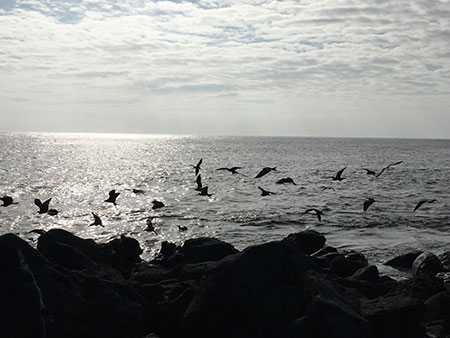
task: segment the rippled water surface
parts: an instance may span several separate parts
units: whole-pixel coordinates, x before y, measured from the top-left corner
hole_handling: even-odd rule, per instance
[[[160,247],[161,241],[181,242],[189,237],[212,236],[231,242],[240,249],[252,244],[283,238],[287,234],[309,228],[325,233],[329,245],[363,251],[373,263],[378,264],[411,248],[418,248],[438,253],[450,249],[450,140],[353,139],[171,136],[91,134],[21,134],[0,134],[0,195],[11,195],[19,204],[0,209],[1,233],[14,232],[34,242],[37,235],[27,233],[33,229],[64,228],[82,237],[91,237],[104,242],[125,233],[137,238],[145,251],[144,258],[150,258]],[[204,185],[208,185],[212,197],[199,196],[195,188],[195,170],[191,167],[203,158],[201,173]],[[33,202],[35,198],[46,199],[52,197],[51,206],[60,212],[57,216],[41,215]],[[362,167],[379,171],[389,163],[404,161],[388,169],[378,178],[366,174]],[[312,214],[302,215],[303,211],[312,207],[323,210],[324,215],[321,223]],[[116,206],[104,202],[112,188],[120,192]],[[253,178],[265,166],[276,166],[278,170],[258,179]],[[148,216],[154,216],[156,234],[144,231]],[[102,218],[105,227],[87,227],[93,222],[92,211]],[[424,204],[417,212],[412,211],[418,201],[425,198],[439,200],[432,204]],[[368,196],[377,200],[366,213],[361,210],[363,202]],[[274,183],[282,177],[291,177],[298,185],[281,185]],[[153,198],[163,201],[167,207],[155,211],[151,209]],[[240,174],[233,174],[216,168],[241,166]],[[344,166],[343,181],[334,181],[330,178]],[[273,191],[276,195],[261,197],[257,186]],[[145,194],[137,195],[132,192],[133,188],[145,190]],[[188,230],[180,233],[178,225],[186,226]]]

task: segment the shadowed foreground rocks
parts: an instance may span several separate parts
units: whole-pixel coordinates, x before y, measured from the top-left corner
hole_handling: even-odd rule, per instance
[[[450,293],[447,289],[449,275],[446,271],[449,254],[439,257],[429,253],[406,254],[393,262],[401,269],[413,269],[410,278],[397,282],[387,276],[380,276],[376,267],[369,264],[363,255],[352,251],[344,252],[325,245],[325,237],[311,230],[289,235],[283,240],[250,247],[240,252],[228,243],[212,238],[189,239],[181,246],[166,242],[162,244],[160,254],[149,262],[141,261],[139,242],[124,235],[106,244],[99,244],[90,239],[81,239],[64,230],[54,229],[40,236],[36,250],[18,236],[10,234],[0,236],[0,262],[2,269],[0,276],[0,337],[67,337],[124,337],[197,337],[326,338],[357,338],[366,337],[400,338],[448,337],[450,322]]]

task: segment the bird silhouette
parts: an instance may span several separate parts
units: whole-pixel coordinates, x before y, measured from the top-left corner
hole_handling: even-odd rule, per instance
[[[99,226],[104,227],[104,226],[100,217],[94,213],[92,211],[91,213],[94,218],[94,222],[88,225],[91,226]]]
[[[156,210],[155,209],[163,208],[165,206],[163,202],[157,200],[153,200],[152,203],[153,204],[152,209]]]
[[[255,178],[259,178],[262,177],[272,171],[276,171],[276,167],[266,167],[262,169],[255,177]]]
[[[338,171],[334,177],[331,178],[335,181],[341,181],[346,178],[342,178],[342,174],[346,168],[345,166],[344,168]]]
[[[215,169],[219,171],[221,170],[225,170],[231,172],[232,174],[236,174],[236,173],[240,174],[241,173],[237,172],[238,169],[242,169],[242,167],[241,167],[235,166],[237,167],[232,167],[230,168],[226,167]]]
[[[277,181],[276,184],[284,184],[289,183],[295,185],[297,184],[293,181],[293,179],[289,177],[285,178],[283,178]]]
[[[259,186],[258,185],[258,189],[261,190],[261,196],[265,196],[273,194],[275,194],[275,193],[264,189]]]
[[[132,189],[132,192],[135,194],[145,194],[145,191],[141,189]]]
[[[42,203],[40,199],[35,199],[34,201],[35,205],[39,207],[39,209],[38,213],[41,214],[47,213],[49,210],[49,204],[52,198],[50,198]]]
[[[316,215],[319,221],[320,222],[321,222],[321,218],[323,214],[322,211],[319,210],[314,208],[310,208],[306,210],[302,215],[304,215],[308,213],[314,212]]]
[[[0,200],[4,203],[0,206],[5,207],[6,207],[13,204],[19,204],[16,202],[14,202],[13,198],[10,196],[4,195],[6,196],[0,197]]]
[[[427,200],[429,199],[422,199],[424,200],[420,200],[417,204],[414,209],[414,212],[420,208],[424,203],[433,203],[438,201],[435,199]]]
[[[378,178],[384,171],[389,169],[391,167],[402,163],[404,161],[400,161],[392,163],[387,166],[383,168],[382,169],[375,177],[377,177]]]
[[[185,226],[179,226],[178,224],[178,228],[180,232],[183,232],[188,230],[189,229]]]
[[[153,218],[152,217],[148,217],[146,221],[147,226],[145,230],[145,231],[152,232],[156,233],[153,222]]]
[[[363,210],[364,212],[367,211],[370,206],[375,202],[376,202],[375,199],[371,198],[369,198],[365,200],[363,204]]]
[[[47,213],[47,214],[51,216],[55,216],[58,215],[59,211],[58,213],[58,210],[54,209],[49,209]]]
[[[371,175],[375,176],[378,174],[373,170],[372,170],[365,168],[361,168],[364,170],[365,170],[367,175]]]
[[[210,197],[214,194],[209,194],[208,191],[208,186],[206,186],[202,188],[199,194],[199,195],[203,196],[207,196]]]
[[[115,206],[117,205],[116,202],[117,197],[121,194],[117,192],[114,189],[109,192],[109,197],[103,202],[106,202],[114,204]]]
[[[198,174],[196,178],[196,180],[197,186],[195,190],[197,191],[201,191],[202,187],[203,187],[202,184],[201,174]]]
[[[195,173],[196,177],[198,175],[201,168],[200,167],[202,163],[202,159],[200,159],[198,163],[196,164],[198,165],[193,165],[191,166],[195,169]]]

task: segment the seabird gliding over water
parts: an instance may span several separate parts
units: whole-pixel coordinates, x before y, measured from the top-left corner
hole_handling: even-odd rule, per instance
[[[117,205],[116,202],[117,197],[121,194],[117,192],[114,189],[109,192],[109,196],[107,200],[103,201],[105,202],[112,203],[116,206]]]
[[[283,178],[277,181],[276,184],[284,184],[289,183],[295,185],[297,184],[293,181],[293,179],[289,177],[285,178]]]
[[[433,203],[438,201],[435,199],[430,199],[432,200],[423,199],[425,200],[420,200],[417,204],[414,209],[414,212],[420,208],[424,203]]]
[[[95,213],[91,212],[91,214],[92,214],[94,218],[94,222],[91,224],[88,225],[91,226],[100,226],[104,227],[104,224],[103,226],[101,218],[97,215]]]
[[[307,209],[302,215],[313,212],[315,213],[319,221],[320,223],[321,221],[321,216],[323,215],[322,211],[319,210],[314,208],[309,208],[311,209]]]
[[[371,198],[368,198],[368,199],[364,201],[363,206],[363,210],[364,212],[367,211],[368,208],[375,202],[376,202],[375,199]]]
[[[242,169],[242,167],[240,167],[236,166],[236,167],[229,168],[227,167],[219,168],[215,170],[225,170],[231,172],[232,174],[236,174],[236,173],[240,174],[241,173],[237,172],[238,169]]]
[[[268,191],[264,189],[259,186],[258,185],[258,189],[261,190],[261,196],[265,196],[273,194],[275,194],[274,192]]]
[[[192,165],[192,166],[195,170],[195,175],[197,176],[199,174],[199,170],[201,169],[200,167],[202,163],[202,159],[200,159],[196,166]]]
[[[266,167],[262,169],[255,177],[255,178],[259,178],[262,177],[267,174],[271,171],[276,171],[276,167]]]
[[[165,206],[163,202],[157,200],[153,200],[152,203],[153,204],[152,209],[157,209],[161,208]]]
[[[196,180],[197,186],[195,190],[197,191],[201,191],[203,186],[202,185],[201,174],[198,174]]]
[[[2,200],[3,202],[2,207],[6,207],[13,204],[19,204],[16,202],[14,202],[12,197],[10,196],[6,196],[6,195],[2,197],[0,197],[1,202]]]
[[[40,202],[42,201],[39,199],[35,199],[34,201],[35,205],[39,207],[39,209],[38,213],[40,214],[47,213],[49,210],[49,204],[52,198],[50,198],[44,202]]]
[[[153,223],[153,219],[154,218],[151,217],[147,218],[146,222],[147,226],[145,230],[145,231],[154,232],[156,235],[156,233]]]
[[[394,166],[402,163],[404,161],[400,161],[392,163],[387,166],[383,168],[382,169],[375,177],[378,178],[384,171],[389,169],[392,166]]]
[[[343,172],[346,168],[345,166],[344,168],[338,171],[334,177],[331,178],[335,181],[337,180],[338,181],[342,181],[344,178],[341,177]]]
[[[206,186],[202,188],[200,193],[199,194],[199,195],[204,196],[206,196],[211,197],[212,195],[213,194],[209,194],[208,191],[208,186]]]

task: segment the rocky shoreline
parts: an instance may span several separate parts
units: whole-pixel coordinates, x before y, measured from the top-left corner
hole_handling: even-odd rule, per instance
[[[64,230],[53,229],[39,236],[37,250],[12,233],[0,236],[0,262],[3,270],[0,279],[1,300],[0,307],[0,331],[2,337],[46,337],[51,338],[92,337],[125,338],[161,337],[204,337],[319,338],[326,337],[347,338],[376,337],[391,338],[448,337],[450,322],[450,285],[447,280],[450,269],[450,252],[438,257],[430,253],[412,252],[396,258],[387,263],[396,268],[410,271],[410,278],[399,281],[380,275],[376,266],[370,265],[362,254],[353,251],[343,252],[325,245],[326,238],[316,231],[308,230],[290,235],[282,240],[249,247],[239,252],[231,244],[212,238],[188,239],[181,247],[164,241],[159,255],[149,262],[140,260],[141,249],[137,240],[124,236],[101,245],[90,239],[82,239]]]

